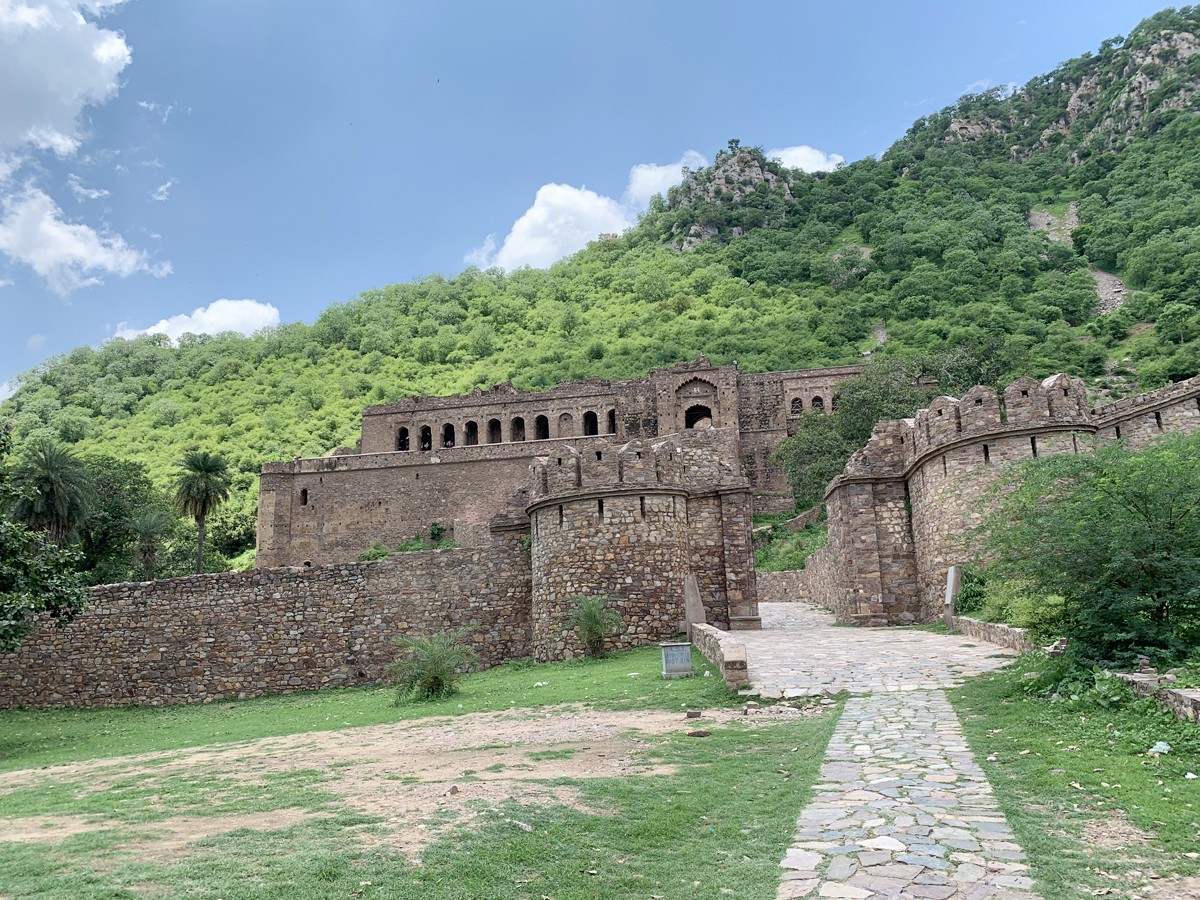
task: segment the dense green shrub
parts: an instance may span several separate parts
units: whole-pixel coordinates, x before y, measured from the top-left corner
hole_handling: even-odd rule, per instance
[[[994,559],[987,582],[1004,580],[1028,585],[1032,595],[1062,597],[1062,629],[1072,654],[1086,663],[1129,665],[1142,653],[1167,661],[1185,658],[1200,649],[1200,434],[1170,436],[1136,453],[1119,444],[1088,454],[1043,458],[1009,469],[998,486],[997,505],[978,532],[980,547]],[[1047,627],[1057,612],[1057,603],[1038,610],[1023,605],[1021,614],[1040,627]],[[1004,602],[1001,588],[996,588],[996,604]]]
[[[601,596],[580,596],[573,599],[575,606],[570,615],[569,622],[578,634],[588,656],[593,657],[603,656],[607,638],[622,631],[622,622],[617,612],[607,605],[616,598]]]
[[[397,638],[394,642],[402,655],[387,668],[387,674],[396,679],[396,704],[409,699],[424,700],[442,699],[454,694],[465,671],[477,662],[477,653],[460,642],[470,629],[460,629],[452,631],[435,633],[429,636]]]

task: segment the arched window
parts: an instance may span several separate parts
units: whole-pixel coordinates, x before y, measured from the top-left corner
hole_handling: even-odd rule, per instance
[[[498,443],[502,441],[501,430],[501,424],[499,420],[493,418],[488,421],[487,430],[487,443],[492,444]]]
[[[801,397],[796,397],[791,402],[790,410],[792,415],[800,415],[803,411],[803,401]]]
[[[540,440],[547,440],[550,438],[548,418],[544,415],[540,415],[535,418],[535,439]]]
[[[400,427],[397,433],[396,442],[396,451],[408,451],[410,448],[410,442],[409,431],[407,427]]]
[[[564,413],[559,416],[558,423],[558,437],[574,436],[573,423],[573,416],[569,413]]]
[[[432,449],[432,434],[430,426],[422,426],[419,433],[419,450],[427,451]]]
[[[474,421],[469,421],[465,423],[464,436],[464,446],[476,446],[479,442],[478,424]]]
[[[525,432],[525,420],[521,417],[516,417],[511,421],[510,430],[510,440],[516,442],[521,441],[525,441],[526,437]]]
[[[444,448],[451,448],[455,446],[455,428],[453,424],[447,423],[443,425],[441,439],[441,446]]]
[[[814,410],[824,410],[824,401],[822,397],[818,395],[813,397],[811,403],[811,408]]]
[[[608,411],[607,418],[608,434],[617,434],[617,421],[615,408]]]
[[[685,428],[689,429],[700,428],[706,428],[712,425],[712,413],[709,407],[701,405],[694,405],[686,410],[685,415]]]
[[[583,434],[586,436],[598,435],[598,418],[595,412],[588,411],[583,414]]]

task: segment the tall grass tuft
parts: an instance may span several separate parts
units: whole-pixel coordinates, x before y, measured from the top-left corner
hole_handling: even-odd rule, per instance
[[[387,674],[396,679],[396,706],[410,699],[421,700],[445,699],[455,693],[466,669],[474,665],[478,658],[474,649],[459,643],[470,629],[458,629],[426,636],[397,638],[394,642],[401,652],[401,656],[387,668]]]
[[[622,622],[617,612],[607,606],[614,598],[603,596],[580,596],[574,598],[577,605],[570,615],[569,622],[579,635],[588,656],[597,658],[603,656],[607,637],[621,632]]]

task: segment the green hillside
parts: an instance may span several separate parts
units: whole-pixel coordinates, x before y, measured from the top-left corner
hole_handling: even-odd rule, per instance
[[[79,348],[26,374],[16,395],[0,406],[20,441],[47,435],[81,450],[142,462],[155,482],[165,486],[186,449],[219,449],[235,471],[233,508],[249,516],[261,463],[355,444],[361,407],[411,394],[461,392],[509,379],[529,390],[591,375],[621,379],[704,353],[717,364],[736,359],[745,371],[818,366],[968,346],[992,361],[997,377],[1064,371],[1087,377],[1100,393],[1115,396],[1196,375],[1200,360],[1200,7],[1164,12],[1011,93],[998,89],[974,95],[919,121],[879,159],[865,159],[823,175],[785,169],[735,141],[651,208],[626,235],[599,241],[547,270],[477,271],[369,290],[350,302],[331,305],[312,326],[294,322],[255,336],[187,336],[174,348],[164,337],[109,341],[98,349]],[[1111,290],[1100,315],[1093,270],[1123,279],[1126,290]]]

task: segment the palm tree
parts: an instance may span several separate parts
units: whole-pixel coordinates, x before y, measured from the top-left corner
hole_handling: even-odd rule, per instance
[[[28,446],[12,480],[17,493],[11,508],[12,517],[32,529],[46,532],[49,540],[62,547],[87,517],[92,495],[91,483],[83,464],[72,451],[48,439],[37,439]]]
[[[193,516],[198,528],[197,560],[196,573],[200,574],[203,569],[203,548],[205,537],[205,519],[229,496],[230,478],[225,460],[216,454],[205,451],[193,451],[186,454],[181,464],[181,472],[176,482],[174,500],[175,506],[180,514]]]
[[[133,553],[135,561],[141,566],[146,580],[153,580],[157,555],[163,538],[171,532],[174,520],[168,511],[160,507],[153,506],[145,509],[135,515],[130,524],[134,539]]]

